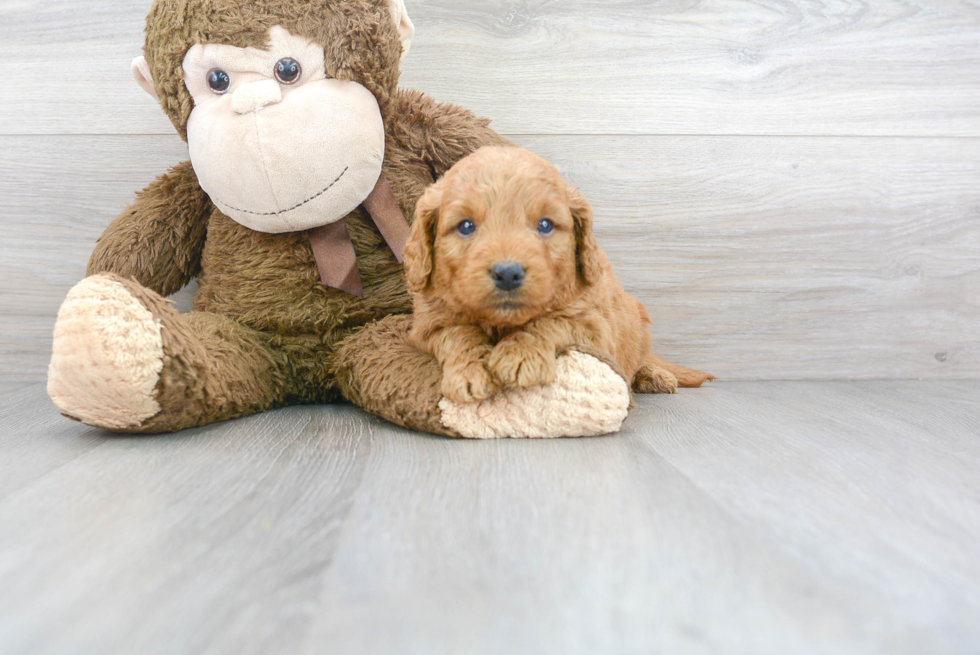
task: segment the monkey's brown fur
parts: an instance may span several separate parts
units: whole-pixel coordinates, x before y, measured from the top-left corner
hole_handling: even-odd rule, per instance
[[[144,54],[151,71],[161,104],[182,138],[186,138],[186,125],[194,104],[184,82],[182,63],[187,52],[193,45],[207,43],[246,47],[265,48],[269,28],[277,26],[324,46],[327,77],[334,79],[359,82],[375,95],[387,124],[396,117],[391,104],[396,103],[401,44],[387,5],[381,0],[156,0],[148,16]]]
[[[164,364],[155,392],[162,411],[129,432],[173,431],[296,403],[319,403],[348,398],[397,423],[426,431],[448,433],[439,421],[438,366],[430,357],[412,352],[405,342],[407,319],[390,314],[409,314],[412,305],[402,280],[402,269],[362,208],[346,217],[365,291],[363,300],[323,286],[306,233],[266,234],[247,229],[220,213],[201,189],[190,162],[176,166],[150,186],[105,230],[89,262],[88,274],[109,273],[118,276],[163,326]],[[183,83],[182,59],[194,43],[263,47],[268,29],[277,24],[324,45],[328,77],[361,83],[377,97],[387,130],[383,170],[405,215],[412,216],[418,196],[455,162],[483,145],[507,143],[481,120],[461,108],[437,103],[418,92],[397,90],[400,41],[385,0],[156,0],[148,18],[145,53],[161,104],[184,139],[193,102]],[[192,314],[180,315],[163,299],[199,275],[200,285]],[[411,361],[410,368],[378,365],[402,357]]]
[[[525,150],[512,147],[485,147],[459,162],[419,200],[405,263],[407,280],[414,297],[415,321],[409,337],[416,347],[433,355],[443,367],[442,392],[450,401],[464,403],[484,399],[500,386],[529,387],[555,381],[557,352],[571,345],[583,345],[611,354],[635,392],[644,393],[673,393],[679,385],[697,387],[714,376],[668,363],[651,352],[650,320],[644,307],[619,286],[608,261],[592,234],[592,209],[576,188],[570,187],[553,165]],[[499,262],[517,262],[527,274],[521,286],[508,292],[496,287],[490,271]],[[477,225],[474,234],[462,236],[456,228],[468,219]],[[544,236],[536,230],[543,217],[553,222],[554,231]]]

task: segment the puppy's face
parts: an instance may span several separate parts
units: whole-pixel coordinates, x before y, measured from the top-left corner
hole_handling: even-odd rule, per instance
[[[484,324],[503,326],[520,325],[553,308],[563,305],[584,282],[581,258],[584,235],[594,249],[588,205],[574,189],[570,188],[554,166],[529,152],[515,148],[484,148],[458,163],[419,200],[412,236],[406,249],[406,277],[413,292],[436,295],[452,308]]]

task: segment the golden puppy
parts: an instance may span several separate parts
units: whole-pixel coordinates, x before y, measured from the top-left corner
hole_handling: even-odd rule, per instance
[[[500,386],[530,386],[554,382],[558,350],[571,345],[586,346],[612,356],[637,393],[674,393],[678,385],[696,387],[714,376],[665,362],[651,352],[650,320],[643,306],[619,286],[609,263],[593,237],[591,207],[578,191],[567,183],[553,165],[528,151],[512,147],[485,147],[459,162],[418,201],[412,232],[405,251],[406,280],[414,299],[415,317],[410,339],[417,348],[433,355],[443,368],[442,394],[457,404],[485,399]]]

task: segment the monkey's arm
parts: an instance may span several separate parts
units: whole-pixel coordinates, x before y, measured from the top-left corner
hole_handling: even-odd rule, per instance
[[[428,136],[429,147],[427,153],[430,163],[438,178],[445,174],[454,164],[483,146],[513,145],[510,141],[501,136],[489,127],[490,120],[478,117],[468,110],[451,104],[440,104],[438,117],[430,125]]]
[[[490,120],[478,117],[467,109],[448,103],[440,103],[420,92],[411,90],[400,90],[396,111],[398,115],[411,117],[411,123],[405,126],[412,144],[411,151],[420,153],[432,170],[434,179],[440,178],[458,161],[481,147],[491,145],[514,145],[490,128]]]
[[[200,273],[201,254],[206,236],[207,220],[213,206],[200,186],[189,161],[174,167],[137,195],[135,201],[112,222],[99,239],[87,267],[88,276],[107,272],[134,279],[142,285],[164,296],[175,293]]]

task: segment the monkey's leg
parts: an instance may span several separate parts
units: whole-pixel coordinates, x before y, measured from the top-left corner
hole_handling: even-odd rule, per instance
[[[413,347],[408,340],[408,333],[412,325],[412,317],[405,315],[387,317],[369,325],[339,345],[335,361],[335,376],[343,394],[347,399],[369,412],[408,429],[452,436],[460,436],[442,424],[439,404],[442,399],[441,388],[441,370],[435,358]]]
[[[109,274],[88,277],[71,290],[58,315],[47,390],[62,413],[83,423],[120,432],[145,433],[170,432],[263,411],[283,404],[287,393],[285,357],[268,348],[257,333],[227,317],[208,313],[178,314],[167,300],[133,281]]]
[[[367,326],[339,346],[334,373],[345,397],[366,410],[404,427],[432,433],[471,438],[537,438],[594,436],[616,432],[626,417],[630,402],[629,388],[622,376],[602,355],[571,349],[559,354],[556,379],[553,384],[533,387],[504,389],[484,401],[462,404],[453,403],[441,397],[441,372],[435,359],[411,346],[407,338],[412,322],[412,316],[390,316]]]

